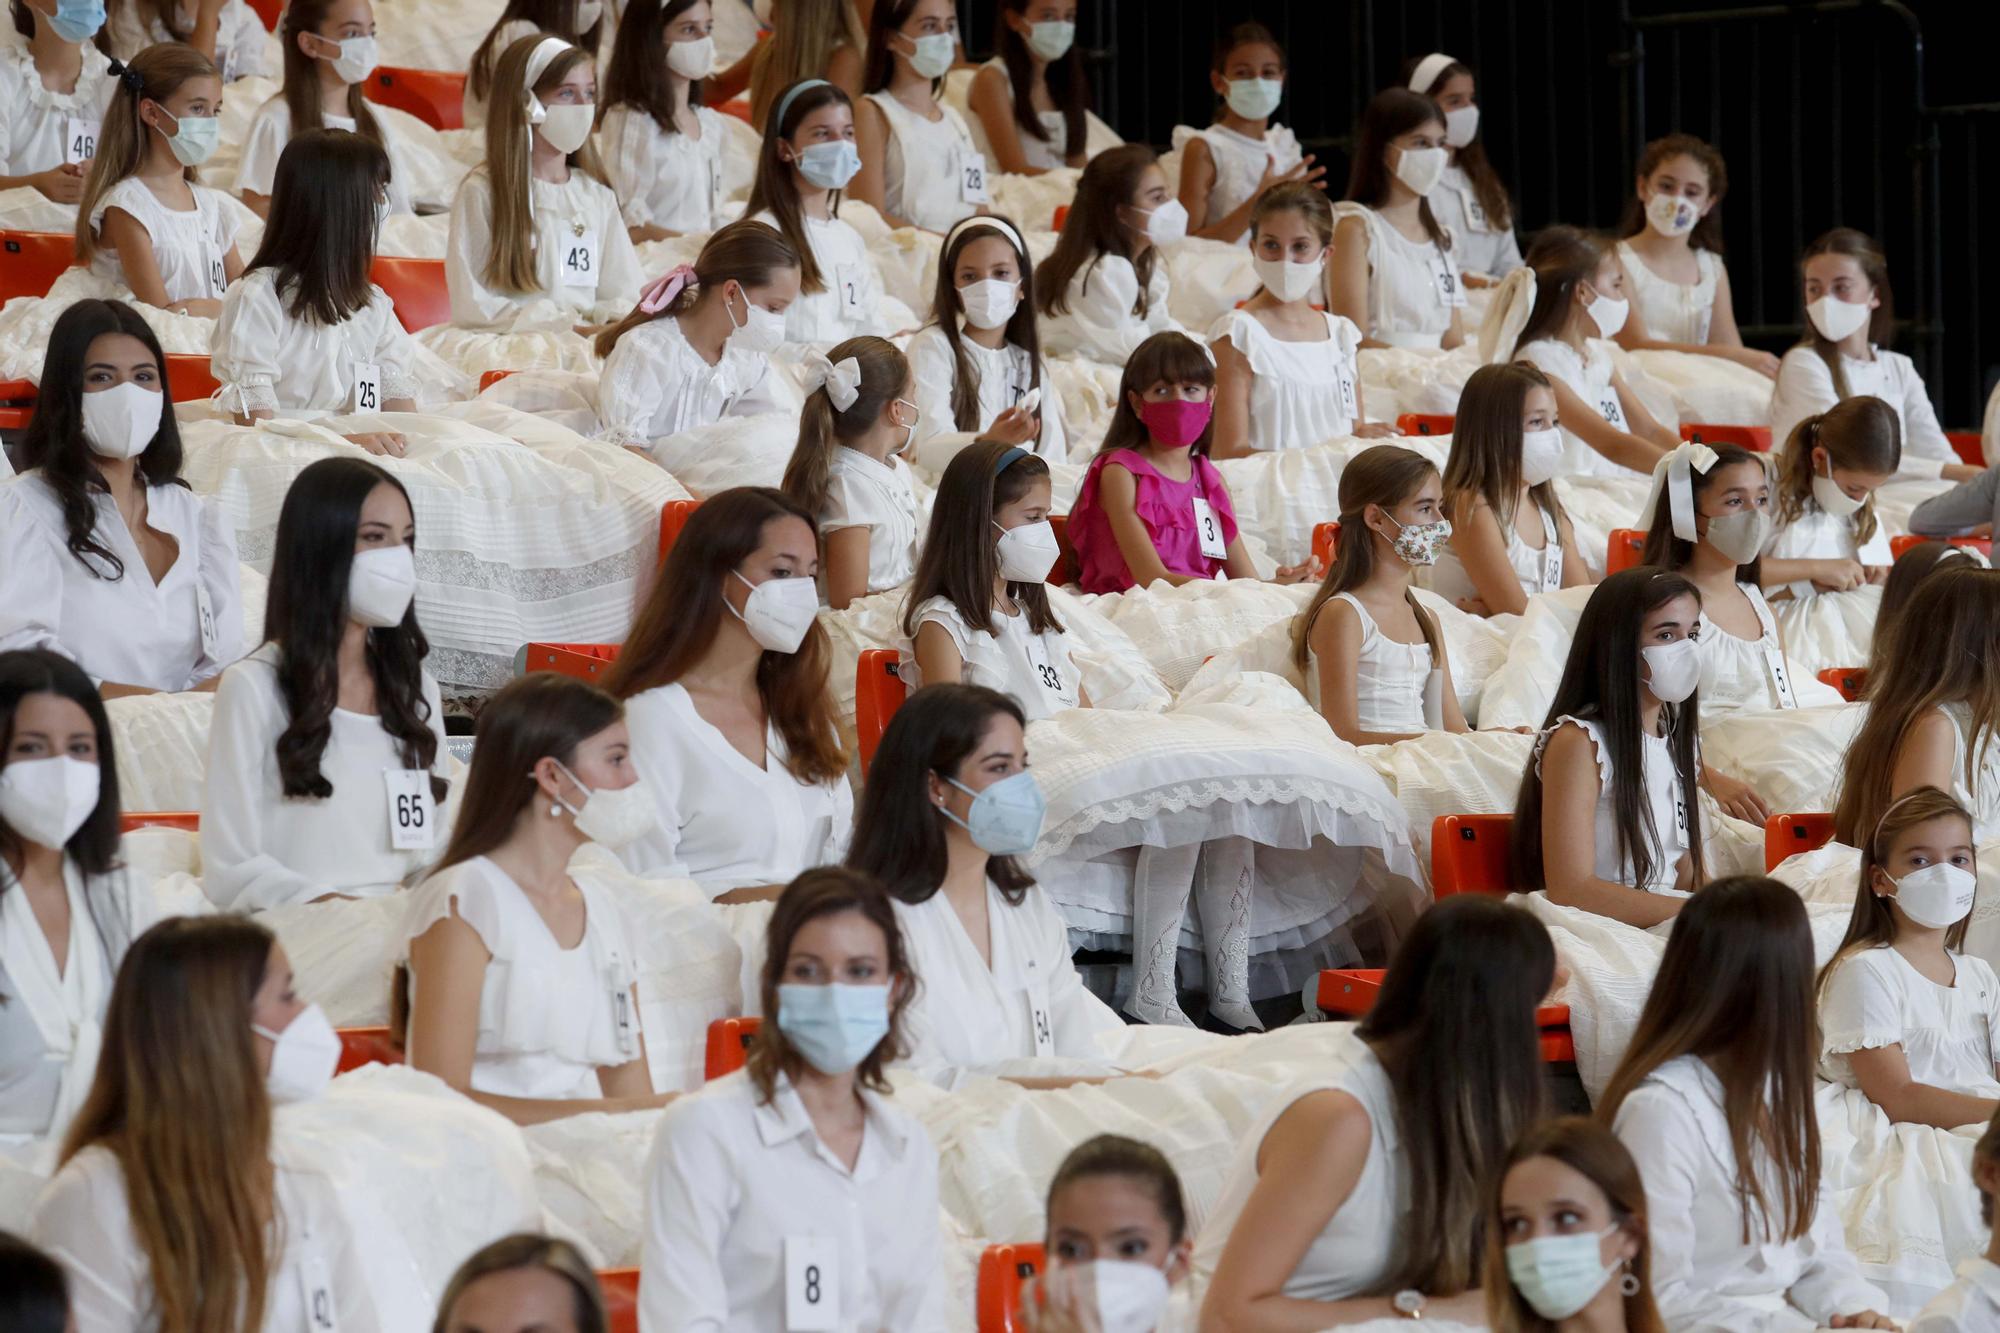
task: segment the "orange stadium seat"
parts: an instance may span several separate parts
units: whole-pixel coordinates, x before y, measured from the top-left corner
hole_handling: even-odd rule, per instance
[[[596,1275],[605,1306],[609,1333],[638,1333],[638,1303],[640,1272],[638,1268],[599,1270]]]
[[[143,828],[164,828],[190,832],[199,832],[199,813],[192,811],[162,811],[158,812],[125,812],[120,815],[120,833],[130,833]]]
[[[1320,972],[1315,1000],[1322,1013],[1358,1020],[1372,1008],[1385,974],[1382,969],[1337,969]],[[1570,1012],[1567,1004],[1544,1004],[1536,1012],[1541,1058],[1549,1064],[1575,1063],[1575,1048],[1570,1026]]]
[[[67,233],[0,230],[0,302],[21,296],[44,297],[60,275],[75,262],[74,237]]]
[[[371,271],[371,280],[390,297],[399,320],[408,332],[415,333],[425,328],[450,322],[451,315],[444,261],[438,260],[376,256]]]
[[[1971,466],[1983,468],[1988,465],[1984,454],[1983,437],[1979,431],[1951,431],[1946,433],[1947,440],[1963,462]]]
[[[1079,568],[1074,548],[1068,534],[1068,515],[1051,515],[1049,520],[1058,544],[1059,552],[1058,557],[1047,578],[1047,583],[1058,586],[1070,586],[1077,582]]]
[[[856,726],[861,766],[864,779],[880,741],[893,715],[907,697],[907,686],[898,673],[899,652],[888,649],[868,649],[860,654],[857,667],[856,698]]]
[[[1776,867],[1791,855],[1814,850],[1833,840],[1834,834],[1833,815],[1823,813],[1782,813],[1773,815],[1766,821],[1765,856],[1767,871]]]
[[[337,1028],[341,1046],[341,1053],[337,1067],[337,1073],[343,1074],[370,1064],[399,1065],[405,1062],[404,1052],[393,1040],[390,1029],[386,1026]]]
[[[1432,855],[1433,897],[1438,898],[1466,893],[1505,895],[1509,890],[1509,843],[1513,815],[1456,814],[1437,816],[1432,825]]]
[[[1917,534],[1905,534],[1890,539],[1890,547],[1893,558],[1899,558],[1910,549],[1926,541],[1943,540],[1949,544],[1978,552],[1990,560],[1992,556],[1992,542],[1991,538],[1959,537],[1946,539],[1925,537]]]
[[[1852,701],[1860,699],[1865,689],[1868,672],[1866,668],[1829,668],[1816,673],[1820,681],[1838,690],[1846,700]]]
[[[700,500],[673,500],[665,503],[662,509],[659,542],[659,562],[663,567],[686,524],[700,504]]]
[[[1683,423],[1680,428],[1680,437],[1684,441],[1705,443],[1709,445],[1730,444],[1755,452],[1770,453],[1772,448],[1772,436],[1768,427],[1758,426],[1702,423]]]
[[[1404,413],[1397,418],[1396,426],[1400,434],[1407,436],[1445,436],[1453,433],[1456,416],[1444,414],[1426,414]]]
[[[1023,1289],[1028,1280],[1041,1271],[1046,1262],[1045,1248],[1041,1243],[993,1244],[982,1251],[977,1276],[976,1315],[978,1333],[1016,1333],[1025,1327],[1020,1318]]]
[[[1610,534],[1607,546],[1606,575],[1618,573],[1640,564],[1645,534],[1636,529],[1615,529]]]
[[[762,1025],[758,1017],[733,1017],[712,1021],[707,1030],[705,1051],[704,1078],[711,1081],[742,1068],[746,1062],[748,1047]]]
[[[517,671],[522,674],[538,671],[551,671],[593,684],[600,684],[602,677],[619,652],[619,644],[577,644],[531,643],[524,646],[517,662]]]
[[[1311,548],[1313,556],[1319,560],[1323,570],[1330,569],[1338,548],[1340,525],[1337,521],[1327,521],[1315,525],[1312,535]]]
[[[379,66],[366,81],[364,94],[370,101],[405,112],[440,131],[462,129],[464,125],[463,101],[468,75],[462,72]]]

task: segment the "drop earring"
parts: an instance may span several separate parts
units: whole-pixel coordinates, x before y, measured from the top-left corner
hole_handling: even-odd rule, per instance
[[[1625,1271],[1620,1281],[1620,1290],[1624,1296],[1629,1297],[1637,1295],[1641,1286],[1639,1279],[1630,1270],[1631,1259],[1626,1259],[1624,1263]]]

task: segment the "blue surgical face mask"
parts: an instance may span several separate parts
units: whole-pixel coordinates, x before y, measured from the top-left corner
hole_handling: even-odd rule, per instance
[[[171,112],[166,114],[175,121],[175,131],[171,134],[161,131],[177,161],[187,167],[198,167],[211,156],[219,142],[219,117],[173,117]]]
[[[854,142],[844,140],[809,145],[798,152],[797,165],[802,176],[816,187],[829,190],[842,190],[859,171],[863,163]]]
[[[856,1068],[889,1033],[889,985],[781,984],[777,1027],[808,1064],[824,1075],[838,1075]]]
[[[1046,810],[1046,801],[1032,773],[1025,770],[995,782],[978,793],[954,779],[945,779],[952,785],[973,798],[967,817],[962,821],[947,808],[939,807],[946,818],[966,829],[975,845],[992,856],[1018,856],[1033,850],[1041,834]]]
[[[1277,107],[1283,94],[1283,80],[1256,79],[1229,80],[1226,101],[1233,112],[1245,119],[1258,120],[1267,118]]]
[[[1509,1277],[1525,1301],[1545,1319],[1563,1321],[1587,1306],[1617,1270],[1617,1265],[1604,1266],[1601,1255],[1601,1240],[1617,1231],[1616,1224],[1600,1232],[1540,1237],[1506,1247],[1505,1255]]]
[[[104,0],[58,0],[56,12],[53,16],[43,16],[56,36],[66,43],[80,44],[93,38],[106,22],[107,12]]]

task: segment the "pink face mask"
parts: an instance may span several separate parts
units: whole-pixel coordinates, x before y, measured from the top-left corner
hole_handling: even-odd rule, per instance
[[[1157,445],[1167,448],[1184,448],[1193,445],[1207,428],[1212,414],[1212,403],[1208,401],[1197,402],[1174,399],[1165,401],[1143,401],[1138,413],[1139,418]]]

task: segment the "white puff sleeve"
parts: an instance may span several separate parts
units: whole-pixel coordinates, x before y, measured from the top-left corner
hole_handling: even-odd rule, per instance
[[[279,694],[270,687],[272,669],[261,661],[249,661],[224,672],[215,696],[206,758],[199,839],[203,868],[202,889],[219,910],[248,912],[306,902],[327,891],[327,887],[291,869],[271,847],[266,817],[284,797],[276,778],[275,742],[288,723]]]
[[[1941,428],[1923,379],[1908,358],[1898,354],[1884,352],[1877,355],[1894,358],[1893,370],[1902,390],[1902,401],[1898,406],[1903,425],[1903,452],[1898,477],[1932,479],[1941,476],[1944,467],[1962,461]]]
[[[59,529],[49,527],[30,507],[26,482],[0,487],[0,651],[43,648],[64,654],[60,640],[62,626],[64,573],[61,561],[73,558],[62,543]]]
[[[1781,447],[1801,420],[1831,408],[1838,400],[1830,372],[1822,359],[1809,348],[1795,347],[1784,354],[1770,403],[1769,424],[1775,447]]]
[[[951,400],[956,381],[957,367],[947,339],[940,328],[932,324],[914,336],[907,347],[907,355],[914,384],[914,400],[919,412],[917,431],[911,452],[912,457],[924,443],[940,434],[950,434],[958,431]]]
[[[1121,256],[1103,255],[1093,264],[1085,264],[1072,279],[1067,296],[1068,313],[1051,317],[1047,322],[1058,330],[1052,340],[1064,352],[1071,347],[1083,354],[1110,364],[1123,365],[1142,342],[1160,331],[1183,330],[1170,314],[1167,301],[1168,286],[1163,266],[1156,269],[1147,287],[1148,306],[1144,316],[1135,311],[1140,290],[1135,267]],[[1071,326],[1066,332],[1059,331],[1065,322]]]
[[[289,139],[290,120],[287,106],[281,92],[265,102],[257,111],[248,129],[234,185],[236,193],[252,192],[267,197],[273,193],[277,164]]]
[[[255,275],[228,286],[212,343],[211,372],[222,387],[221,403],[243,418],[259,411],[276,413],[280,404],[274,387],[283,373],[277,359],[287,321],[273,282]]]
[[[207,597],[213,620],[215,648],[213,655],[204,652],[194,667],[189,688],[216,675],[244,654],[244,636],[240,566],[234,532],[215,500],[205,497],[201,501],[198,579]]]
[[[1821,996],[1820,1015],[1825,1055],[1835,1056],[1900,1044],[1904,1038],[1902,1017],[1897,1000],[1865,953],[1851,955],[1839,963],[1828,977]]]
[[[598,437],[616,445],[645,447],[654,437],[653,425],[668,388],[672,367],[654,350],[658,339],[646,336],[643,325],[619,338],[606,360],[598,382],[597,410],[600,426]]]
[[[493,202],[491,181],[482,168],[467,175],[452,203],[447,239],[446,276],[452,323],[463,328],[491,328],[503,324],[517,308],[535,296],[516,296],[486,287],[483,275],[492,253]]]

